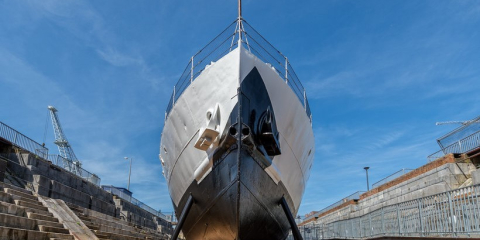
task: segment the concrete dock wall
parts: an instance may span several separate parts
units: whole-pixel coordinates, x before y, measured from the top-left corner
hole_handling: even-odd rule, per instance
[[[172,227],[170,223],[129,202],[117,197],[94,184],[81,178],[74,174],[60,167],[53,164],[49,161],[27,152],[21,153],[10,153],[8,156],[8,161],[5,161],[5,167],[13,177],[9,179],[13,184],[32,188],[37,194],[55,199],[60,199],[68,203],[87,209],[93,210],[106,215],[118,218],[122,218],[132,223],[133,225],[157,230],[169,231]]]
[[[337,221],[359,217],[374,211],[383,207],[444,192],[458,188],[462,186],[480,183],[480,170],[476,170],[476,166],[468,161],[464,161],[465,156],[456,156],[450,154],[443,157],[418,168],[398,178],[384,184],[361,195],[358,201],[351,200],[325,212],[301,224],[301,225],[316,224],[326,224]]]

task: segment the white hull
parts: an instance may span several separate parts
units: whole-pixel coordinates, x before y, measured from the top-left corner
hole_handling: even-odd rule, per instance
[[[220,143],[220,136],[225,136],[228,129],[232,123],[231,115],[238,111],[239,98],[237,92],[241,83],[254,67],[258,70],[271,102],[278,132],[278,140],[282,154],[274,156],[271,165],[263,169],[274,184],[283,185],[291,202],[289,207],[295,216],[300,205],[314,156],[314,138],[310,119],[302,103],[292,90],[271,66],[261,61],[241,45],[216,62],[207,67],[190,85],[182,94],[174,104],[166,120],[162,135],[160,156],[165,176],[173,203],[177,209],[182,205],[189,188],[200,183],[211,174],[215,165],[212,154]],[[208,125],[207,112],[218,116],[217,126],[218,136],[207,150],[202,150],[194,147],[200,143],[199,136]],[[250,102],[256,101],[251,98]]]

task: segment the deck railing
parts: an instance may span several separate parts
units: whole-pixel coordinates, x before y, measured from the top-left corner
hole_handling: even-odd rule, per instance
[[[360,217],[328,223],[315,222],[299,228],[304,240],[317,239],[362,239],[384,237],[470,237],[480,238],[480,185],[474,185],[425,197],[388,206],[383,207]],[[290,235],[289,239],[293,239]]]
[[[46,159],[48,154],[48,148],[47,148],[35,141],[26,136],[2,122],[0,122],[0,137],[10,142],[15,146],[24,149],[41,157]]]
[[[184,91],[207,66],[217,61],[234,49],[238,47],[238,39],[240,35],[242,36],[241,43],[251,52],[263,61],[271,65],[296,95],[302,104],[308,117],[311,119],[311,112],[305,89],[301,83],[293,68],[287,58],[263,37],[250,25],[244,20],[242,20],[243,29],[239,32],[238,25],[238,20],[233,22],[196,54],[192,56],[179,79],[175,85],[165,113],[165,120],[175,104],[175,103]]]
[[[380,186],[395,179],[400,177],[409,172],[413,170],[411,169],[406,169],[404,168],[388,176],[377,182],[373,184],[372,185],[372,189]]]

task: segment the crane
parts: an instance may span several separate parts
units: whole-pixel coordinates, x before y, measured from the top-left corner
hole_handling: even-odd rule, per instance
[[[60,156],[68,161],[64,161],[64,168],[75,174],[80,173],[81,162],[77,158],[64,133],[60,124],[57,113],[58,110],[52,106],[48,106],[50,113],[55,136],[55,143],[58,147]]]
[[[455,124],[458,124],[467,125],[471,123],[480,123],[480,120],[469,120],[467,121],[452,121],[440,122],[436,122],[437,127],[439,125]]]

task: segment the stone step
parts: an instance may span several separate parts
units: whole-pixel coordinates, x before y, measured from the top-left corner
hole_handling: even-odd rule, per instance
[[[15,202],[15,200],[19,200],[30,203],[36,205],[42,206],[44,205],[37,200],[39,199],[34,200],[29,198],[24,198],[26,197],[19,196],[12,194],[8,193],[12,196],[13,201]]]
[[[100,228],[100,226],[96,224],[85,223],[85,222],[83,223],[91,230],[99,230]]]
[[[63,228],[54,227],[43,225],[38,225],[39,230],[42,232],[49,232],[56,233],[69,234],[69,230],[62,227]]]
[[[48,226],[51,227],[60,228],[64,228],[63,224],[59,223],[60,222],[56,222],[41,220],[36,220],[38,225]]]
[[[21,200],[14,200],[15,204],[21,206],[36,209],[43,211],[48,211],[48,208],[44,207],[41,203],[37,202],[38,203],[32,203],[27,201]]]
[[[83,221],[91,221],[91,218],[87,216],[80,215],[76,214],[78,218],[79,218]]]
[[[90,216],[90,221],[96,224],[98,224],[112,227],[119,228],[130,231],[135,232],[133,231],[138,231],[138,229],[130,225],[129,224],[129,223],[119,219],[112,220],[108,220],[99,218],[92,216]]]
[[[23,217],[7,214],[0,214],[0,226],[23,229],[30,230],[35,230],[37,224],[36,220],[28,219],[30,218]]]
[[[112,227],[104,225],[100,225],[99,230],[103,232],[107,232],[111,233],[118,234],[135,237],[144,238],[146,234],[140,233],[137,231],[131,231],[120,228]]]
[[[57,233],[53,233],[49,232],[50,233],[47,233],[49,238],[52,239],[59,239],[70,240],[74,240],[74,237],[72,235],[68,234]]]
[[[41,232],[34,230],[29,230],[17,228],[13,228],[0,226],[0,239],[19,240],[29,239],[42,240],[46,240],[50,238],[48,233]]]
[[[2,191],[1,193],[0,191],[0,202],[13,203],[13,199],[11,195]]]
[[[31,219],[42,220],[53,222],[58,222],[58,219],[50,215],[50,216],[39,214],[40,213],[27,212],[27,217]]]
[[[0,202],[0,213],[9,214],[18,216],[27,217],[27,214],[26,209],[20,206],[18,206],[12,203],[2,202]]]
[[[45,216],[49,216],[53,217],[53,214],[51,213],[47,210],[42,210],[26,207],[24,207],[26,212],[28,213],[29,212],[37,213]]]
[[[9,188],[4,188],[4,192],[7,193],[14,195],[16,195],[26,199],[31,199],[33,201],[37,201],[38,203],[38,199],[37,197],[32,195],[32,193],[27,193],[13,189]]]
[[[94,231],[98,238],[98,235],[96,234],[99,234],[103,237],[101,238],[105,238],[117,240],[144,240],[144,238],[130,236],[116,233],[108,232],[106,232],[97,230],[95,231]]]
[[[109,239],[109,235],[107,234],[102,234],[101,232],[99,233],[94,231],[95,235],[100,239]]]
[[[15,186],[7,183],[1,182],[0,183],[0,188],[3,189],[8,188],[13,189],[17,191],[20,191],[27,194],[32,194],[31,191],[26,189]]]

